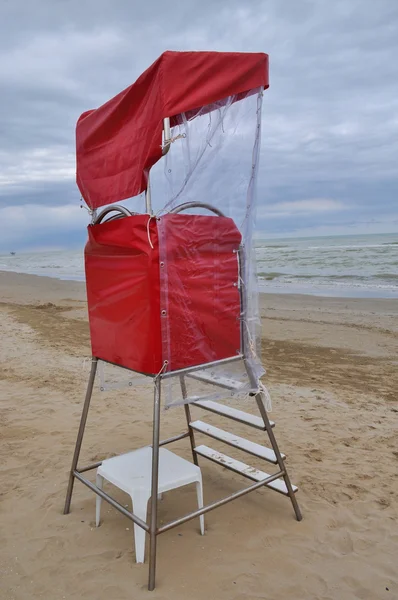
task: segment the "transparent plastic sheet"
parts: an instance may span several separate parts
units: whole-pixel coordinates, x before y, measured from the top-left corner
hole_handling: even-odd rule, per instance
[[[151,383],[151,379],[150,378],[131,371],[126,369],[121,369],[114,365],[104,362],[100,360],[98,363],[99,387],[100,391],[104,392],[132,387],[133,388],[137,386],[147,385]]]
[[[180,377],[165,378],[163,390],[166,406],[213,398],[244,396],[257,390],[257,379],[264,373],[260,360],[260,325],[255,258],[252,236],[255,218],[255,198],[261,130],[262,90],[255,90],[243,98],[231,97],[189,115],[183,114],[178,117],[179,126],[172,128],[170,149],[165,158],[151,170],[151,193],[157,221],[159,242],[162,355],[169,371],[203,364],[202,378],[194,377],[187,371],[183,376],[186,390],[182,389]],[[221,378],[235,380],[235,385],[231,389],[219,383]],[[176,359],[183,351],[185,365]],[[184,347],[178,345],[184,331]],[[244,353],[247,363],[236,358]],[[256,378],[248,377],[247,365]],[[187,203],[196,203],[193,207],[181,207]],[[215,377],[220,379],[217,384],[210,380]],[[216,363],[207,369],[206,363]]]
[[[249,393],[253,393],[257,391],[257,386],[253,387],[250,383],[243,359],[226,364],[216,365],[198,370],[189,372],[179,377],[172,377],[163,381],[166,388],[166,407],[179,405],[185,402],[208,401],[214,401],[222,399],[232,399],[243,401],[247,399]]]

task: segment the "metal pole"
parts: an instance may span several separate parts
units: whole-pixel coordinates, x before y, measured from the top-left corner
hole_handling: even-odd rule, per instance
[[[238,252],[240,284],[241,320],[241,351],[244,356],[244,360],[245,368],[249,378],[251,386],[258,387],[258,380],[247,357],[247,349],[249,348],[248,339],[248,332],[244,326],[244,322],[247,317],[247,292],[245,282],[245,254],[244,247],[240,246]],[[302,515],[291,484],[289,476],[287,472],[286,466],[283,460],[274,434],[266,411],[262,399],[261,394],[256,393],[256,401],[273,449],[276,456],[279,468],[283,473],[284,481],[298,521],[302,521]]]
[[[184,432],[184,433],[168,438],[159,442],[159,446],[163,446],[185,438],[190,436],[188,432]]]
[[[166,117],[163,121],[164,139],[163,144],[162,155],[165,155],[169,151],[171,143],[171,138],[170,119]],[[148,172],[147,190],[146,188],[145,197],[146,213],[152,215],[153,215],[151,196],[150,177]]]
[[[154,378],[154,395],[153,418],[152,464],[151,499],[151,516],[149,529],[150,541],[149,575],[148,586],[148,591],[153,591],[155,587],[156,567],[156,549],[157,541],[156,537],[157,531],[157,511],[158,489],[159,448],[160,430],[160,412],[161,390],[161,376]]]
[[[241,245],[237,251],[238,267],[238,277],[239,279],[238,284],[240,300],[240,350],[241,354],[245,356],[246,346],[246,337],[247,333],[244,328],[246,316],[246,298],[245,275],[245,255],[243,246]]]
[[[241,317],[240,326],[241,352],[243,356],[244,365],[249,378],[250,384],[253,389],[258,389],[258,379],[250,365],[248,358],[248,349],[250,352],[250,345],[248,337],[247,315],[248,307],[247,290],[245,281],[246,279],[246,256],[244,247],[242,244],[237,251],[238,258],[239,276],[240,310],[241,308],[240,319]]]
[[[170,146],[171,140],[171,136],[170,119],[169,117],[165,117],[163,121],[164,138],[164,142],[163,143],[165,149],[167,147],[166,153]]]
[[[241,354],[235,356],[206,363],[190,367],[186,367],[181,369],[165,372],[162,375],[162,379],[166,379],[170,377],[174,377],[191,373],[200,370],[204,370],[213,366],[220,366],[241,360],[244,356]]]
[[[145,198],[146,212],[147,214],[151,215],[153,214],[152,207],[151,196],[150,177],[148,173],[148,175],[147,186],[145,194]]]
[[[302,515],[289,478],[284,461],[282,457],[274,434],[266,411],[260,394],[256,394],[256,401],[265,425],[272,447],[277,459],[279,468],[284,472],[283,476],[296,517],[297,521],[302,521]]]
[[[185,402],[184,404],[184,408],[187,424],[190,440],[191,448],[193,459],[194,464],[198,466],[198,461],[197,456],[195,450],[195,439],[193,430],[190,424],[191,422],[191,417],[189,404]],[[187,398],[187,391],[186,386],[185,379],[183,375],[179,376],[180,383],[183,399],[186,400]]]
[[[146,531],[150,531],[148,525],[141,519],[133,513],[129,511],[119,503],[101,489],[81,475],[81,473],[75,470],[75,477],[79,480],[95,493],[108,502],[112,506],[136,524],[142,528]]]
[[[280,471],[244,489],[234,493],[228,497],[224,498],[182,517],[163,526],[157,530],[157,535],[171,529],[190,520],[217,508],[231,501],[236,499],[272,482],[280,477],[284,473],[281,471]]]
[[[102,461],[98,461],[98,462],[90,464],[86,466],[76,469],[76,470],[78,473],[82,473],[97,468],[101,465],[102,465]]]
[[[70,507],[75,475],[75,472],[79,458],[84,432],[88,414],[93,387],[97,369],[98,361],[97,357],[92,357],[92,363],[85,399],[79,428],[72,462],[64,508],[64,514],[68,514],[70,511]]]

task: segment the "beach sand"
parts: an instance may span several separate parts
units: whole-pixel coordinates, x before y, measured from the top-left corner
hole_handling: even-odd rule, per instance
[[[273,399],[272,417],[281,450],[286,453],[291,480],[300,487],[297,498],[303,511],[303,521],[297,523],[289,500],[264,488],[206,515],[206,536],[200,537],[196,520],[158,536],[157,589],[147,593],[147,565],[135,565],[131,523],[104,502],[102,527],[94,528],[95,495],[77,481],[69,516],[62,514],[68,476],[89,369],[90,346],[83,284],[10,273],[0,273],[0,600],[63,599],[123,600],[132,598],[246,600],[265,598],[272,600],[372,600],[398,598],[398,431],[398,303],[393,300],[337,299],[281,295],[262,295],[263,361],[267,369],[267,383]],[[150,388],[132,388],[103,393],[95,389],[82,451],[81,465],[150,443],[152,406]],[[247,485],[241,477],[202,460],[206,503]],[[164,523],[195,507],[195,491],[189,487],[167,493],[160,505],[160,520]],[[184,411],[179,407],[162,413],[162,438],[184,431]],[[262,443],[262,433],[236,425],[233,430]],[[172,449],[190,459],[187,440],[181,440]],[[129,498],[118,492],[114,495],[126,504]],[[205,420],[218,422],[208,414]]]

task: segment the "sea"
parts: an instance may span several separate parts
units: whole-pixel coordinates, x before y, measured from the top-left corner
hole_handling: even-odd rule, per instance
[[[398,298],[398,234],[392,234],[291,238],[256,239],[256,253],[259,289],[263,292],[274,293],[290,293],[340,297]],[[11,271],[53,277],[66,280],[84,281],[84,272],[83,249],[75,250],[36,252],[18,252],[14,255],[0,253],[0,270]]]

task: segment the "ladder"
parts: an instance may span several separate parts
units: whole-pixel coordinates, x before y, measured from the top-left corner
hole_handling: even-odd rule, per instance
[[[298,522],[303,518],[295,496],[298,488],[290,482],[285,462],[286,456],[280,452],[273,430],[275,423],[269,420],[261,392],[249,394],[256,402],[259,415],[255,415],[212,400],[199,400],[184,405],[194,463],[198,465],[198,456],[207,459],[252,481],[259,482],[270,478],[271,474],[229,456],[204,444],[196,444],[195,434],[201,434],[221,442],[233,448],[277,466],[282,477],[264,484],[269,488],[290,498]],[[271,448],[267,447],[200,420],[193,420],[191,416],[191,407],[195,407],[245,425],[252,428],[263,431],[267,434]],[[183,397],[186,397],[186,390],[185,377],[190,378],[214,385],[230,391],[238,391],[242,384],[229,378],[210,375],[208,371],[199,370],[181,377],[180,381]]]

